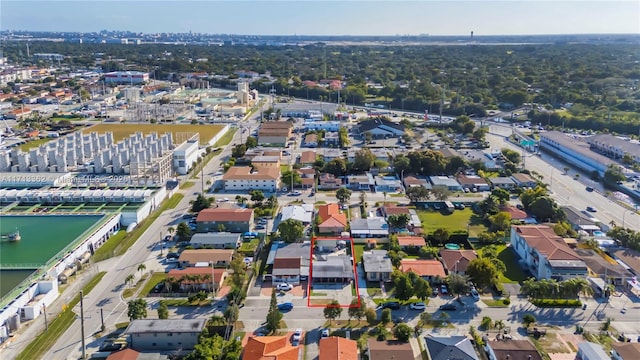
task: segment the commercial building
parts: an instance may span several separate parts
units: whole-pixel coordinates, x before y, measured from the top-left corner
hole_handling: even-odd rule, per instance
[[[106,83],[125,84],[146,84],[149,80],[149,75],[148,73],[133,71],[117,71],[115,72],[111,72],[104,74],[104,80]]]
[[[271,121],[262,123],[258,132],[258,144],[263,145],[279,145],[284,146],[292,134],[293,123],[286,121]]]
[[[254,170],[250,167],[245,167],[235,166],[230,168],[223,176],[222,180],[224,185],[224,190],[262,190],[268,192],[274,192],[279,189],[280,181],[280,169],[272,167],[259,167]]]
[[[178,146],[173,152],[173,163],[176,170],[180,175],[184,175],[188,173],[196,162],[199,156],[198,152],[199,146],[199,136],[197,135],[187,141]]]
[[[363,135],[369,133],[374,138],[381,138],[398,137],[404,134],[405,130],[404,125],[380,118],[375,118],[362,121],[358,123],[357,132]]]
[[[518,225],[511,228],[511,244],[513,248],[519,256],[521,265],[531,272],[536,279],[554,279],[560,281],[578,277],[586,278],[588,271],[587,267],[584,261],[580,258],[576,252],[567,245],[562,238],[555,234],[551,227],[543,225]]]
[[[605,156],[591,150],[591,145],[581,136],[570,134],[566,134],[556,131],[547,131],[540,134],[540,141],[539,145],[541,149],[552,153],[556,156],[561,158],[568,163],[590,173],[597,170],[599,176],[603,176],[609,165],[613,164],[617,164],[617,162]]]
[[[222,208],[210,208],[201,210],[196,219],[196,225],[198,232],[225,232],[244,233],[250,231],[254,215],[253,209],[235,208]]]
[[[636,164],[640,164],[640,142],[608,134],[600,134],[586,138],[586,142],[590,145],[591,150],[599,153],[616,160],[623,160],[626,155],[630,161]]]
[[[124,333],[129,336],[129,346],[133,349],[139,351],[148,351],[191,350],[198,342],[198,338],[206,324],[206,319],[140,319],[131,321]]]

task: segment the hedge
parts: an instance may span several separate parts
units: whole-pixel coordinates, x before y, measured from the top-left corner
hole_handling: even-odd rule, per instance
[[[539,307],[578,307],[582,306],[581,300],[577,299],[537,299],[532,301],[532,305],[533,304]]]

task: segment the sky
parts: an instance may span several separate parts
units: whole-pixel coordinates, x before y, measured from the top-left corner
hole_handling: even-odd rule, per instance
[[[267,0],[242,1],[230,0],[182,0],[178,1],[156,0],[135,0],[127,1],[105,0],[62,1],[2,0],[0,4],[0,30],[15,30],[87,32],[105,30],[125,30],[148,33],[173,32],[187,32],[216,34],[265,35],[467,35],[472,31],[477,35],[582,34],[640,33],[640,0],[587,1],[577,0],[554,1],[532,0],[508,1],[463,1],[459,0],[437,1],[386,1],[334,0],[317,1],[305,0],[289,1]]]

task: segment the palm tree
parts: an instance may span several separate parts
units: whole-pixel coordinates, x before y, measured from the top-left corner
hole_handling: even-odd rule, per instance
[[[167,230],[167,232],[171,235],[175,232],[175,228],[173,227],[169,227]]]
[[[146,269],[146,265],[142,263],[138,265],[137,270],[141,273],[143,273]]]
[[[129,274],[125,279],[125,285],[127,285],[127,284],[131,286],[132,283],[135,278],[136,277],[132,274]]]

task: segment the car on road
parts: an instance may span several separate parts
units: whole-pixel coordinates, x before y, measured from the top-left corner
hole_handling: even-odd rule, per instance
[[[586,187],[586,191],[588,192],[592,192],[595,190],[591,187]]]
[[[301,340],[303,331],[301,328],[297,328],[294,332],[292,336],[292,345],[294,346],[298,346]]]
[[[478,291],[474,288],[475,289],[471,289],[471,295],[474,300],[479,300],[479,295]]]
[[[382,304],[382,308],[384,309],[388,308],[394,310],[400,309],[400,303],[398,302],[393,301],[389,302],[386,302]]]
[[[448,290],[446,285],[442,284],[440,289],[440,293],[444,295],[447,294],[448,294]]]
[[[411,303],[410,305],[410,309],[415,310],[425,310],[426,308],[426,304],[423,302],[417,302],[415,303]]]
[[[440,306],[439,309],[443,311],[453,311],[457,310],[457,309],[456,305],[452,304],[444,304]]]
[[[302,193],[299,191],[295,191],[291,192],[290,196],[300,196]]]
[[[589,212],[593,212],[594,213],[598,211],[594,208],[590,206],[589,206],[585,209]]]
[[[278,304],[278,310],[283,311],[288,311],[293,309],[293,303],[289,302],[284,303]]]
[[[281,291],[289,291],[293,289],[293,287],[291,284],[285,283],[281,283],[276,286],[276,290]]]
[[[321,334],[321,338],[324,338],[329,337],[329,329],[322,329]]]
[[[262,230],[266,229],[266,226],[262,224],[259,224],[255,226],[255,229],[258,230]]]

